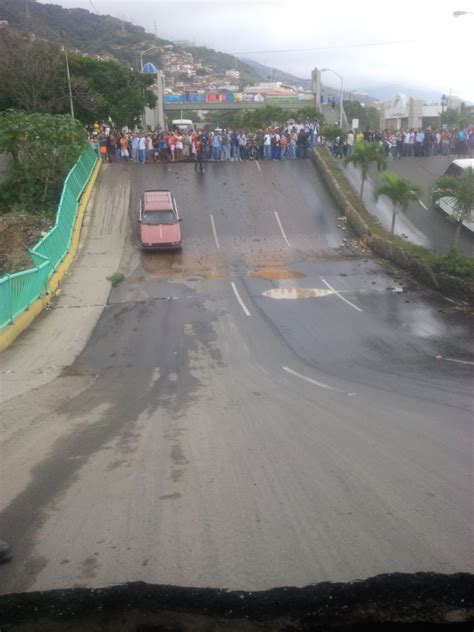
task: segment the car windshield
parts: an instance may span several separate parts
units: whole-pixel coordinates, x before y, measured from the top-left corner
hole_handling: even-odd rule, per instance
[[[176,223],[177,219],[173,211],[169,210],[167,211],[151,211],[143,213],[142,223],[149,225],[155,225],[166,224],[168,225]]]
[[[450,176],[460,176],[463,171],[463,170],[460,166],[453,163],[448,167],[448,168],[445,175]]]

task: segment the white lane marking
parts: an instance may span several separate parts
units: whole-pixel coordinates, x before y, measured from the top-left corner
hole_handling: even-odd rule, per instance
[[[468,361],[451,358],[447,358],[439,355],[435,357],[438,359],[441,359],[446,361],[453,362],[466,365],[474,366],[474,361]]]
[[[240,295],[234,282],[230,282],[233,289],[235,295],[238,301],[244,312],[247,316],[251,316],[250,312],[249,311],[243,301]]]
[[[258,160],[255,161],[255,162],[258,169],[261,174],[262,172],[262,171]]]
[[[276,218],[283,237],[287,245],[291,248],[291,245],[284,230],[279,216],[276,210],[274,213]]]
[[[309,377],[299,373],[293,370],[286,366],[282,366],[282,369],[288,373],[297,377],[314,385],[327,390],[340,393],[344,393],[349,396],[355,396],[357,393],[346,393],[342,390],[335,388],[323,383],[317,381]]]
[[[214,219],[212,214],[210,214],[210,219],[214,236],[215,241],[216,245],[217,248],[220,249],[220,246],[219,241],[217,235]]]
[[[419,198],[418,200],[419,204],[426,210],[428,210],[428,208]]]
[[[286,299],[297,300],[306,298],[323,297],[331,295],[335,293],[328,289],[306,288],[294,287],[292,288],[272,288],[263,292],[262,295],[263,296],[277,300]]]
[[[363,310],[354,304],[344,297],[336,290],[322,277],[320,277],[323,283],[338,296],[341,300],[345,302],[356,310],[360,312],[363,312]]]

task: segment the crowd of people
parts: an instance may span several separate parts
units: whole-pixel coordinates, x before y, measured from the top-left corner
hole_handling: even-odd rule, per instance
[[[454,156],[461,158],[474,156],[474,127],[469,128],[465,127],[452,131],[444,130],[435,130],[429,127],[425,129],[402,129],[394,132],[389,130],[380,131],[366,130],[365,132],[349,130],[344,136],[338,136],[332,144],[332,149],[336,158],[341,158],[352,154],[354,144],[360,141],[379,142],[383,147],[387,157],[398,159],[409,157]]]
[[[308,149],[321,145],[328,145],[336,158],[342,158],[351,154],[356,143],[362,141],[379,142],[384,149],[387,156],[396,159],[411,157],[427,157],[439,155],[465,157],[474,155],[474,128],[462,128],[455,131],[427,129],[403,129],[396,131],[350,130],[330,142],[322,136],[317,121],[307,119],[303,121],[291,121],[280,127],[271,127],[253,132],[228,129],[182,131],[178,129],[161,132],[130,131],[126,127],[120,131],[114,131],[105,126],[90,133],[90,143],[104,161],[113,162],[156,163],[160,162],[193,161],[198,165],[208,161],[281,160],[306,159]]]
[[[125,162],[146,163],[188,161],[237,161],[258,159],[269,160],[301,159],[306,157],[307,149],[316,146],[319,133],[317,122],[308,120],[299,122],[292,121],[281,127],[271,127],[253,132],[228,129],[182,131],[178,129],[172,131],[156,132],[130,131],[126,129],[116,132],[105,127],[90,134],[90,143],[103,160],[110,162]]]

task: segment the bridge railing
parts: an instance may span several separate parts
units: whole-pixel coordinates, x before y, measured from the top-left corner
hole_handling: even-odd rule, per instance
[[[80,198],[96,165],[98,158],[96,152],[88,145],[75,165],[70,171],[65,181],[57,212],[55,224],[51,229],[30,251],[34,267],[12,274],[7,274],[0,279],[0,331],[10,324],[36,300],[47,291],[48,280],[69,251],[71,243]]]

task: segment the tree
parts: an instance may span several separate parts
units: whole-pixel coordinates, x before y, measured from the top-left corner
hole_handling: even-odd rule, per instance
[[[19,107],[29,112],[63,112],[67,103],[67,96],[66,71],[64,57],[59,46],[44,40],[34,40],[15,34],[5,29],[0,32],[0,108]]]
[[[292,118],[296,120],[300,120],[308,118],[312,120],[317,120],[321,125],[324,120],[324,116],[322,112],[318,111],[313,105],[308,105],[300,109],[291,110],[287,111],[286,115],[288,119]]]
[[[93,118],[100,120],[106,120],[110,117],[117,127],[121,127],[125,125],[133,126],[138,123],[145,106],[153,108],[156,104],[156,95],[148,89],[154,80],[152,75],[139,73],[113,61],[103,61],[77,54],[71,56],[70,63],[73,86],[73,92],[77,95],[80,89],[86,93],[88,102],[83,98],[78,108],[77,116],[82,122],[87,123]]]
[[[472,218],[474,206],[474,169],[470,167],[466,169],[463,169],[461,174],[457,176],[442,176],[435,181],[432,193],[432,198],[435,205],[442,197],[448,197],[453,207],[453,218],[457,223],[456,229],[451,247],[452,252],[456,249],[460,235],[463,222]]]
[[[288,116],[288,112],[278,106],[268,104],[257,109],[249,110],[242,110],[237,112],[232,119],[232,126],[238,129],[252,130],[263,129],[272,125],[283,126],[289,117]]]
[[[335,140],[339,136],[344,135],[344,131],[336,124],[332,124],[330,125],[324,125],[321,129],[321,135],[326,139],[331,140]]]
[[[420,187],[406,178],[400,177],[391,172],[382,173],[382,180],[377,186],[374,191],[374,200],[377,201],[382,194],[388,197],[392,202],[393,207],[392,216],[391,234],[394,235],[396,217],[399,211],[406,211],[410,201],[416,199],[420,192]]]
[[[386,168],[386,158],[382,146],[377,142],[368,143],[363,141],[354,144],[352,155],[346,157],[344,161],[345,165],[351,163],[360,168],[362,179],[360,193],[360,198],[363,199],[363,191],[365,182],[368,176],[369,170],[372,164],[376,164],[379,170]]]
[[[0,199],[5,210],[19,209],[34,212],[42,212],[49,214],[55,209],[65,176],[77,160],[87,143],[87,134],[80,122],[67,115],[57,115],[37,113],[29,114],[20,110],[8,110],[0,113],[0,152],[10,153],[13,159],[11,178],[1,190]]]
[[[34,40],[0,31],[0,111],[11,107],[24,109],[28,112],[57,113],[69,113],[68,90],[64,55],[59,45],[42,40]],[[156,104],[156,96],[148,89],[154,79],[152,75],[139,73],[113,61],[106,61],[76,53],[70,55],[70,65],[72,89],[76,117],[85,124],[95,120],[106,120],[110,117],[117,126],[135,125],[141,116],[145,106],[152,107]]]
[[[359,129],[377,129],[379,126],[379,121],[380,113],[375,107],[361,105],[360,101],[344,100],[343,105],[348,121],[351,122],[354,118],[359,120]]]
[[[450,129],[469,127],[474,121],[472,112],[466,108],[464,101],[461,105],[460,109],[448,108],[441,113],[440,121]]]

